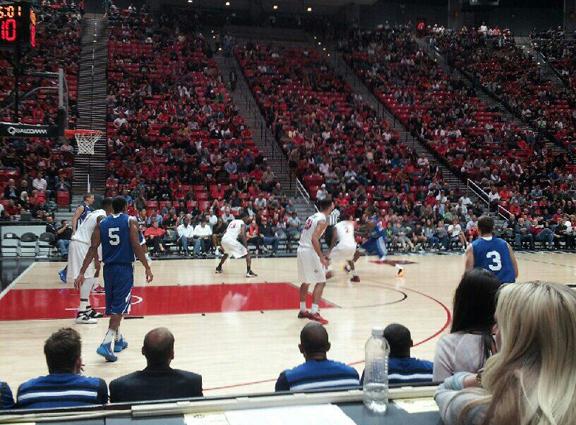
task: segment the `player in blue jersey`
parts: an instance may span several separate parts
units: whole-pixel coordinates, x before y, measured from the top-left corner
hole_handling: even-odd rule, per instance
[[[494,220],[488,216],[481,216],[478,221],[479,238],[470,244],[466,252],[466,271],[477,267],[485,269],[494,273],[502,283],[514,283],[518,275],[518,265],[512,248],[507,242],[500,238],[493,236]]]
[[[109,328],[102,343],[96,352],[110,362],[117,361],[117,356],[113,353],[118,353],[127,348],[128,344],[119,329],[123,315],[129,313],[134,276],[133,275],[133,264],[136,256],[145,267],[146,281],[150,282],[154,279],[139,238],[139,228],[136,220],[125,213],[127,204],[125,199],[121,197],[115,197],[112,202],[113,214],[102,220],[97,226],[92,236],[91,246],[86,256],[78,277],[75,281],[75,287],[81,287],[84,279],[84,274],[90,263],[97,254],[98,245],[102,244],[102,257],[106,299],[106,314],[110,316]]]
[[[364,217],[368,225],[369,235],[367,239],[361,244],[360,248],[368,254],[374,254],[378,255],[379,261],[383,263],[386,259],[387,254],[386,239],[386,230],[377,216],[371,217]],[[396,263],[396,273],[399,277],[403,276],[403,267]],[[356,261],[358,257],[356,255],[354,261]]]

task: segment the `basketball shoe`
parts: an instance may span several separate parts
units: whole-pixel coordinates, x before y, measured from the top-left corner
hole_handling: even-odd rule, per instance
[[[296,316],[300,319],[310,319],[310,312],[306,311],[299,311],[298,316]]]
[[[124,337],[122,336],[121,338],[115,341],[114,346],[114,350],[112,350],[116,353],[118,353],[122,351],[128,347],[128,344]]]
[[[111,343],[102,343],[98,348],[96,351],[99,355],[103,356],[108,362],[113,362],[117,361],[117,357],[112,351]]]
[[[399,277],[404,277],[404,270],[402,266],[398,264],[396,264],[395,267],[397,270],[396,274],[398,278]]]
[[[315,313],[309,313],[309,319],[320,323],[323,325],[325,325],[329,323],[329,321],[325,319],[321,316],[319,312]]]
[[[90,315],[86,312],[78,312],[75,321],[76,324],[94,324],[98,323],[97,319],[95,318],[90,317]]]
[[[258,275],[251,270],[247,271],[247,272],[245,276],[247,278],[257,277]]]
[[[360,279],[358,275],[354,275],[350,280],[351,282],[355,282],[356,283],[360,282]]]

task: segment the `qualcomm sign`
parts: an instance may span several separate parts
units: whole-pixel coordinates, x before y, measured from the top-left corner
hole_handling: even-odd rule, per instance
[[[37,125],[33,125],[18,123],[12,123],[0,122],[0,137],[57,137],[58,135],[57,127],[53,126]]]

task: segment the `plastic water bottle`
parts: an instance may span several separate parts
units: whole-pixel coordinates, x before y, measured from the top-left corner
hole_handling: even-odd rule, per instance
[[[363,401],[366,407],[372,411],[379,414],[385,414],[387,410],[388,400],[388,366],[389,346],[383,335],[384,332],[383,328],[375,328],[372,329],[372,334],[366,343],[365,348],[365,368],[363,386]]]

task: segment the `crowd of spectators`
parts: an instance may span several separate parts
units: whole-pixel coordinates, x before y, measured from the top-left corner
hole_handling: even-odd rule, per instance
[[[389,231],[389,241],[404,250],[433,247],[447,249],[451,246],[448,228],[456,217],[466,223],[472,216],[471,202],[462,206],[460,194],[450,191],[436,165],[417,155],[413,149],[400,141],[397,132],[358,96],[353,94],[349,86],[329,66],[323,53],[315,49],[291,48],[249,43],[234,50],[245,76],[265,118],[288,157],[291,169],[303,182],[314,200],[331,195],[342,213],[360,218],[367,212],[379,215]],[[429,231],[426,238],[423,231],[427,227]]]
[[[574,34],[567,34],[560,28],[531,34],[531,39],[533,47],[542,54],[544,58],[555,70],[559,75],[572,90],[576,89],[576,81],[574,78],[575,67],[574,62],[576,43],[576,39],[574,39]]]
[[[490,271],[473,269],[464,274],[454,296],[454,321],[450,332],[439,340],[433,362],[410,357],[412,342],[409,329],[399,324],[391,324],[383,331],[390,348],[388,375],[391,384],[420,382],[438,386],[435,397],[443,423],[447,425],[489,423],[513,423],[520,417],[525,418],[527,424],[542,424],[541,418],[545,413],[547,423],[572,424],[576,418],[574,413],[576,369],[571,355],[576,346],[576,296],[574,291],[565,285],[542,282],[531,282],[502,285]],[[131,402],[203,397],[202,376],[191,372],[170,368],[174,355],[174,336],[167,328],[157,328],[146,333],[141,353],[146,357],[147,368],[112,380],[109,387],[103,379],[82,375],[81,338],[75,330],[65,327],[52,334],[45,343],[44,350],[49,374],[28,380],[19,386],[15,400],[8,384],[0,381],[0,409],[34,409],[99,405],[115,402]],[[275,391],[302,392],[321,389],[356,388],[364,381],[355,368],[327,357],[331,346],[326,328],[319,323],[310,322],[301,329],[298,347],[305,359],[304,363],[281,372],[275,384]]]
[[[186,13],[151,16],[145,7],[122,10],[111,8],[108,75],[108,177],[106,185],[108,195],[123,194],[132,206],[132,211],[146,227],[143,231],[155,255],[166,252],[166,243],[178,242],[186,255],[191,245],[195,256],[212,252],[217,245],[217,235],[221,235],[228,221],[242,208],[248,209],[260,225],[262,218],[271,220],[281,234],[293,212],[293,206],[285,197],[275,175],[256,146],[243,118],[232,103],[229,93],[213,59],[210,45],[202,33],[189,27]]]
[[[499,111],[495,110],[478,98],[475,90],[454,76],[446,73],[416,42],[410,29],[406,27],[389,27],[373,32],[354,31],[347,40],[340,44],[350,65],[374,93],[395,116],[434,151],[438,157],[456,172],[476,182],[485,192],[493,208],[504,207],[512,220],[520,216],[537,226],[554,228],[574,221],[573,200],[575,190],[574,171],[567,163],[566,154],[553,149],[536,131],[517,127],[506,121]],[[432,34],[440,38],[446,31]]]
[[[49,201],[57,202],[58,206],[69,206],[74,148],[67,142],[59,142],[54,139],[44,138],[14,138],[6,137],[0,148],[0,191],[4,192],[11,178],[18,179],[18,196],[0,198],[0,202],[3,207],[3,219],[17,220],[22,214],[29,213],[34,217],[43,218],[37,215],[37,210],[53,210],[57,207]],[[36,10],[37,22],[36,47],[23,54],[21,60],[22,69],[28,74],[35,72],[57,72],[59,68],[63,68],[67,84],[70,111],[68,125],[73,128],[75,124],[80,46],[80,28],[81,10],[76,2],[65,0],[42,0]],[[58,113],[58,95],[53,91],[41,90],[35,95],[19,101],[19,122],[31,124],[56,125]],[[0,121],[13,122],[14,84],[13,64],[14,52],[3,50],[0,54]],[[57,87],[57,80],[30,76],[23,76],[18,79],[20,96],[37,87]],[[43,181],[42,185],[34,185],[35,180]]]
[[[576,117],[574,92],[563,85],[549,79],[542,70],[541,65],[530,52],[517,45],[513,37],[506,31],[487,32],[474,28],[464,28],[459,31],[445,31],[432,36],[432,41],[447,57],[451,64],[469,74],[536,129],[546,131],[553,137],[564,144],[565,148],[575,151]]]

